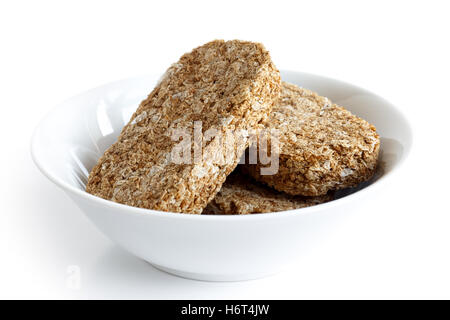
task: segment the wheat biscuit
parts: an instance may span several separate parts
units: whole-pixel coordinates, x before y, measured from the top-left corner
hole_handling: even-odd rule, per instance
[[[379,137],[374,126],[343,108],[333,103],[328,99],[308,90],[289,83],[283,82],[281,95],[279,100],[274,107],[266,127],[279,130],[279,170],[273,175],[262,175],[260,169],[265,166],[258,164],[245,164],[243,171],[260,181],[278,190],[294,195],[312,196],[325,195],[328,191],[352,187],[369,179],[374,173],[377,165],[380,143]]]
[[[241,173],[236,172],[230,174],[220,190],[212,201],[207,205],[202,214],[241,214],[262,213],[283,211],[307,207],[333,200],[332,196],[328,194],[323,196],[313,197],[293,196],[273,189],[255,181],[251,178]]]
[[[132,206],[165,211],[191,213],[199,214],[218,191],[228,175],[236,166],[248,143],[247,138],[238,134],[242,131],[252,130],[266,120],[274,102],[279,96],[281,84],[278,70],[274,66],[268,53],[261,44],[236,40],[230,41],[215,40],[197,48],[181,57],[179,61],[170,67],[155,88],[140,105],[129,122],[123,129],[117,141],[105,152],[89,175],[86,191],[99,197]],[[205,133],[211,128],[220,133],[227,132],[237,141],[233,152],[224,163],[215,163],[215,155],[225,148],[229,148],[229,139],[216,138],[195,140],[195,136],[188,145],[190,162],[174,161],[173,151],[181,142],[173,137],[174,128],[192,133],[197,123],[201,123],[200,132]],[[200,147],[201,158],[190,155]]]

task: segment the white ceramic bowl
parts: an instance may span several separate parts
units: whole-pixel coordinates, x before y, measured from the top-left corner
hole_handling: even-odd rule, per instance
[[[369,196],[392,175],[393,171],[399,167],[409,152],[412,141],[411,129],[405,117],[391,104],[379,96],[350,84],[320,76],[296,72],[282,72],[283,79],[324,95],[375,125],[382,139],[382,159],[385,168],[372,183],[359,191],[331,202],[312,207],[283,212],[237,216],[207,216],[171,213],[142,209],[119,204],[90,195],[84,191],[88,173],[106,148],[112,144],[135,109],[153,88],[158,76],[146,76],[118,81],[85,92],[62,103],[46,116],[38,126],[32,140],[32,155],[35,162],[44,175],[65,191],[97,227],[112,240],[136,256],[163,270],[180,276],[202,280],[225,281],[252,279],[275,273],[293,261],[316,239],[326,239],[329,231],[348,214],[355,211],[363,196]]]

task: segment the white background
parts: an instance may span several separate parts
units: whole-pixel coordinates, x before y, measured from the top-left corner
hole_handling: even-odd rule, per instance
[[[120,1],[0,1],[0,82],[1,138],[0,165],[2,182],[0,186],[0,298],[276,298],[450,298],[450,270],[449,149],[450,22],[447,1],[306,1],[226,1],[216,2]],[[215,38],[252,40],[264,42],[278,68],[316,73],[350,82],[380,94],[401,108],[409,117],[414,129],[414,149],[400,174],[378,198],[367,200],[366,210],[356,215],[336,230],[333,243],[327,242],[305,255],[302,262],[288,271],[266,279],[237,283],[211,283],[186,280],[163,273],[118,248],[95,229],[64,193],[43,177],[32,163],[29,151],[30,137],[39,120],[57,103],[84,90],[115,80],[145,73],[161,73],[184,52]],[[81,273],[81,285],[78,291],[66,286],[71,265],[79,266]]]

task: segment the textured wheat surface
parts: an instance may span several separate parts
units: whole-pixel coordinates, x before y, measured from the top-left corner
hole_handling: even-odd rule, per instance
[[[158,210],[199,214],[219,190],[228,175],[236,166],[248,143],[247,137],[232,133],[253,129],[266,120],[272,108],[274,101],[278,99],[281,85],[279,72],[274,66],[268,53],[261,44],[236,40],[228,41],[216,40],[199,47],[181,57],[179,61],[169,68],[156,87],[139,106],[129,122],[123,129],[117,141],[104,153],[90,174],[86,191],[100,197],[127,205]],[[217,153],[229,147],[227,139],[197,140],[192,139],[192,151],[201,144],[202,154],[201,158],[192,159],[191,163],[177,163],[173,161],[171,152],[178,142],[173,140],[173,129],[194,131],[194,123],[201,123],[202,132],[212,129],[222,132],[231,132],[237,142],[233,153],[227,152],[227,161],[220,163],[214,160]]]
[[[280,133],[279,168],[278,172],[272,175],[261,175],[261,168],[265,166],[259,163],[245,165],[243,171],[277,190],[286,192],[293,195],[316,196],[325,194],[330,190],[335,190],[352,187],[371,178],[376,169],[380,145],[380,140],[375,127],[344,108],[333,103],[327,98],[310,91],[289,83],[283,82],[281,95],[279,100],[274,107],[267,123],[267,128],[277,129]]]

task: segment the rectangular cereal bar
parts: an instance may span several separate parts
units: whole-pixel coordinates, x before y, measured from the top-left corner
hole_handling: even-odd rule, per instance
[[[91,194],[126,205],[157,210],[200,214],[209,201],[213,199],[228,175],[235,167],[248,144],[246,136],[238,133],[254,129],[267,119],[274,101],[278,99],[281,85],[279,72],[273,64],[268,53],[261,44],[236,40],[228,41],[216,40],[199,47],[181,57],[179,61],[169,68],[156,87],[140,105],[129,122],[123,129],[117,141],[105,152],[91,172],[86,189]],[[230,137],[237,141],[234,153],[227,152],[228,161],[216,162],[213,158],[229,147]],[[220,139],[221,134],[229,138]],[[208,138],[202,136],[209,132]]]

